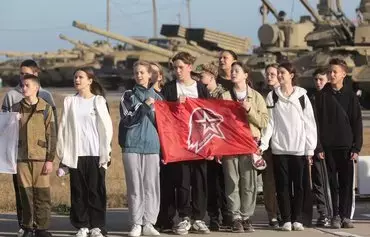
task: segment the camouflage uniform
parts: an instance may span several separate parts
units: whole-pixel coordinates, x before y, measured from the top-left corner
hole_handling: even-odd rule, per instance
[[[50,223],[51,200],[50,193],[50,176],[42,174],[43,167],[46,161],[53,161],[55,154],[55,144],[56,146],[54,118],[52,109],[48,109],[49,105],[43,99],[38,98],[39,102],[35,105],[28,105],[24,99],[18,103],[14,105],[12,111],[21,113],[19,137],[18,159],[17,168],[18,190],[21,197],[21,204],[23,209],[22,214],[22,226],[27,229],[46,230]]]

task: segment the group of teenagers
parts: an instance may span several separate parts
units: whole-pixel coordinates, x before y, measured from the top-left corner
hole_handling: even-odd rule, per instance
[[[172,232],[179,235],[186,235],[191,231],[202,234],[225,229],[238,233],[255,231],[252,222],[257,200],[257,176],[261,173],[263,181],[263,191],[269,226],[284,231],[302,231],[305,199],[305,193],[311,192],[311,181],[319,215],[316,225],[335,228],[353,228],[352,218],[354,210],[354,165],[362,146],[362,123],[361,110],[358,99],[350,87],[344,83],[348,69],[344,60],[333,58],[327,68],[316,70],[313,76],[318,91],[312,97],[308,97],[306,90],[296,85],[297,74],[292,64],[288,62],[268,65],[265,69],[266,89],[259,91],[253,89],[253,80],[249,77],[250,69],[237,60],[237,56],[232,50],[220,51],[218,65],[212,62],[193,68],[195,58],[187,52],[179,52],[171,60],[173,72],[175,79],[167,82],[160,64],[140,60],[134,64],[134,87],[124,92],[120,101],[119,143],[122,149],[130,224],[129,236],[157,236],[161,233]],[[20,67],[20,85],[6,93],[2,108],[3,112],[20,112],[19,154],[17,164],[17,173],[13,177],[20,230],[19,236],[34,237],[52,236],[48,231],[51,205],[50,194],[50,176],[55,155],[60,159],[57,176],[70,175],[71,223],[77,230],[76,237],[95,237],[106,236],[106,199],[105,172],[110,163],[113,128],[108,105],[104,97],[104,91],[91,70],[82,68],[75,71],[74,76],[75,95],[65,97],[61,119],[58,123],[55,105],[51,94],[40,87],[37,64],[31,60],[25,60]],[[258,146],[257,154],[262,156],[268,166],[262,171],[258,171],[253,164],[252,154],[226,156],[213,159],[193,160],[164,164],[161,159],[160,144],[155,117],[155,101],[161,100],[182,103],[188,98],[232,100],[244,107],[246,122]],[[204,222],[207,213],[209,217],[209,226]]]

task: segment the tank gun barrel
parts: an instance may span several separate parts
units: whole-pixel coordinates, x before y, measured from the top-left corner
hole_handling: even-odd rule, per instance
[[[274,16],[277,20],[279,18],[278,13],[278,12],[273,6],[270,1],[266,0],[262,0],[263,3]]]
[[[73,21],[72,25],[75,27],[85,31],[88,31],[94,33],[125,43],[156,53],[166,57],[170,58],[173,56],[173,52],[169,50],[164,49],[157,46],[144,43],[124,36],[95,27],[91,25],[82,23],[77,21]]]
[[[318,23],[319,22],[323,20],[321,16],[313,9],[307,1],[308,0],[300,0],[300,1],[303,5],[310,13],[315,19]]]
[[[78,48],[82,50],[85,50],[90,51],[97,54],[105,54],[105,51],[104,51],[100,49],[89,45],[85,43],[74,40],[62,34],[59,34],[59,38],[68,42],[74,45]]]

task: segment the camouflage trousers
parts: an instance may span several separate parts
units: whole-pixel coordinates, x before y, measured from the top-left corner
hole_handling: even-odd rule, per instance
[[[51,205],[50,188],[50,176],[42,174],[42,170],[45,162],[39,161],[23,161],[17,163],[17,172],[18,190],[20,197],[20,204],[22,208],[21,216],[21,220],[23,228],[31,229],[35,228],[36,229],[43,230],[48,229],[50,222]]]

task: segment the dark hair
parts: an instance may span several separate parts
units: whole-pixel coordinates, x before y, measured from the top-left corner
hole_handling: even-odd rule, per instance
[[[242,62],[238,61],[234,62],[233,62],[231,66],[232,67],[236,65],[240,66],[242,69],[244,73],[248,73],[249,74],[250,72],[251,71],[249,67],[248,68],[247,64],[243,64]],[[249,75],[248,74],[248,78],[247,78],[246,82],[248,85],[249,86],[252,88],[253,88],[253,84],[252,80],[251,80]]]
[[[265,67],[265,71],[266,71],[270,68],[273,68],[278,69],[279,65],[278,63],[274,63],[270,64]]]
[[[73,75],[74,75],[79,71],[85,72],[88,78],[93,80],[90,86],[90,91],[95,95],[100,95],[104,97],[105,97],[105,92],[103,88],[99,82],[93,70],[94,69],[88,68],[78,68],[78,69],[74,71]]]
[[[26,74],[25,76],[24,74],[23,81],[26,80],[30,80],[36,83],[40,86],[40,81],[38,77],[32,74]]]
[[[336,65],[341,66],[343,70],[347,73],[348,71],[348,67],[347,63],[343,60],[338,58],[333,58],[329,61],[329,65]]]
[[[25,60],[21,63],[20,68],[22,67],[26,67],[30,68],[35,72],[39,72],[40,70],[37,64],[34,60],[30,59],[26,59],[28,60]]]
[[[180,52],[176,54],[171,60],[172,64],[173,63],[178,60],[180,60],[184,62],[184,63],[189,65],[193,65],[194,61],[195,63],[196,57],[192,56],[190,53],[186,52]]]
[[[313,73],[312,76],[315,77],[317,75],[326,75],[328,71],[329,70],[325,67],[319,67],[321,68],[317,68]]]
[[[297,83],[297,74],[296,70],[293,65],[292,63],[288,62],[284,62],[279,64],[279,68],[285,68],[290,74],[294,74],[294,77],[292,79],[292,84],[294,87]]]
[[[238,56],[237,55],[234,51],[226,49],[225,49],[221,51],[220,54],[220,55],[224,53],[228,53],[232,56],[235,61],[238,60]]]

